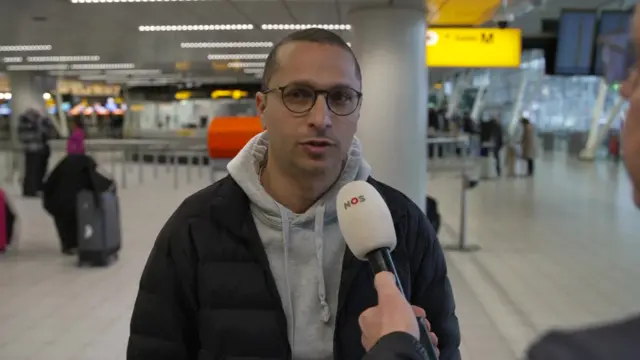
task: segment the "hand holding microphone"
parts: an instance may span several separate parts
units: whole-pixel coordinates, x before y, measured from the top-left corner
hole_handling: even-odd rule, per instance
[[[382,336],[398,331],[408,333],[421,340],[421,335],[430,339],[423,342],[428,360],[438,360],[437,339],[434,334],[430,334],[423,309],[413,308],[408,302],[398,278],[390,253],[395,247],[397,241],[392,217],[384,200],[374,187],[363,181],[354,181],[344,186],[339,192],[337,198],[337,207],[340,229],[349,248],[356,258],[369,262],[372,271],[376,274],[375,285],[378,292],[378,305],[364,311],[360,318],[363,345],[368,352]]]
[[[415,316],[425,318],[424,310],[417,307],[412,307],[407,301],[396,285],[394,275],[388,272],[380,272],[375,277],[375,285],[378,295],[378,305],[364,311],[359,318],[359,324],[362,331],[362,344],[368,352],[384,336],[396,332],[403,332],[411,335],[420,341],[420,331]],[[437,337],[431,332],[431,340],[434,345],[437,345]]]

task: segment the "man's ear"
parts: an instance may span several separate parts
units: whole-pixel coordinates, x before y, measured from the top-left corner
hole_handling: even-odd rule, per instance
[[[260,92],[259,91],[256,95],[256,104],[258,115],[260,119],[263,130],[267,130],[267,126],[264,120],[264,112],[266,111],[267,101],[266,95]]]

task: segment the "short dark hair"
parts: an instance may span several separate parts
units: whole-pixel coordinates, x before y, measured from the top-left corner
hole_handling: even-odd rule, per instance
[[[295,42],[307,42],[337,46],[348,52],[352,55],[355,65],[356,75],[358,80],[362,80],[361,69],[355,54],[349,45],[337,34],[331,31],[320,28],[310,28],[302,30],[296,31],[290,34],[278,42],[269,53],[265,63],[262,79],[262,86],[263,90],[268,89],[268,84],[271,79],[277,70],[278,66],[277,54],[279,49],[284,45]]]

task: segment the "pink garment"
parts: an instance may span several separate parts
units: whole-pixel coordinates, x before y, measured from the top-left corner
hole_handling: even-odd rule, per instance
[[[85,154],[85,146],[84,142],[85,138],[85,134],[83,130],[79,128],[75,128],[72,132],[67,141],[67,150],[68,154]]]

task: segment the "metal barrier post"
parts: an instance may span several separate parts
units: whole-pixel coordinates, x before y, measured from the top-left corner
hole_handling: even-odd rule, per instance
[[[165,164],[165,169],[167,174],[170,173],[171,168],[171,164],[169,161],[169,146],[168,146],[164,148]]]
[[[210,182],[213,183],[215,182],[215,161],[213,158],[209,157],[208,164],[209,164],[210,176]]]
[[[186,157],[186,169],[187,175],[186,173],[187,183],[190,184],[191,183],[192,177],[192,168],[193,160],[189,152],[187,152]]]
[[[127,156],[128,158],[126,146],[123,151],[123,161],[121,169],[122,179],[121,177],[122,187],[124,189],[128,188],[127,187]]]
[[[203,174],[202,171],[202,167],[204,164],[204,160],[201,154],[198,153],[197,157],[196,158],[196,163],[198,171],[198,178],[201,179],[202,179]]]
[[[467,143],[467,145],[462,148],[463,154],[463,164],[461,174],[461,180],[460,215],[458,234],[458,244],[448,246],[444,247],[448,250],[464,252],[474,252],[480,250],[480,246],[476,244],[468,244],[468,239],[467,234],[468,224],[467,215],[468,211],[467,200],[467,195],[468,191],[477,185],[477,180],[471,179],[468,172],[467,167],[469,153],[473,153],[473,149],[471,149],[471,143]]]
[[[110,169],[112,177],[116,178],[115,164],[116,158],[115,160],[116,155],[115,146],[111,146],[109,147],[110,151],[109,157],[110,163]]]
[[[141,146],[137,146],[138,160],[138,167],[139,183],[143,185],[144,179],[144,153]]]
[[[178,164],[179,166],[178,161],[175,150],[174,150],[172,154],[172,158],[174,177],[174,188],[176,189],[178,188],[179,180],[179,176],[178,171],[179,169]]]
[[[159,159],[158,150],[156,149],[154,149],[152,157],[153,175],[155,180],[156,179],[158,178],[158,169],[159,163],[158,165]]]

